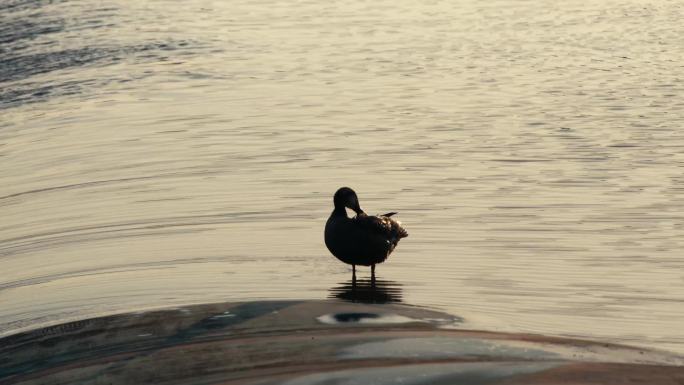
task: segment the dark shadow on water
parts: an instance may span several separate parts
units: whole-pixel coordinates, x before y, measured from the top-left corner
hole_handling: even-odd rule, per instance
[[[370,279],[357,279],[355,284],[350,280],[330,289],[329,298],[336,298],[351,302],[380,304],[385,303],[397,303],[402,302],[402,285],[397,282],[388,280],[376,279],[374,286]]]

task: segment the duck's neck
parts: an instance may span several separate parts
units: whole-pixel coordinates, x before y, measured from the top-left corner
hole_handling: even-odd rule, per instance
[[[332,216],[335,216],[348,217],[347,214],[346,210],[344,206],[335,206],[335,207],[332,213]]]

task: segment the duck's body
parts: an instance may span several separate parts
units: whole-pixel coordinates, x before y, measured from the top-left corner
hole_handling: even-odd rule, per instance
[[[355,192],[348,188],[340,188],[335,195],[335,207],[326,224],[325,231],[325,243],[330,252],[337,258],[343,262],[352,265],[355,269],[355,265],[371,266],[374,272],[374,265],[384,262],[397,245],[400,239],[409,235],[401,226],[399,222],[390,217],[396,213],[373,216],[366,215],[360,207]],[[357,215],[351,218],[346,215],[346,206],[355,211]]]

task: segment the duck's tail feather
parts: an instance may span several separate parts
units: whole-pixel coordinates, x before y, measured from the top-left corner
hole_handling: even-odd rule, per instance
[[[383,214],[380,216],[389,217],[390,217],[398,213],[396,212],[388,212],[390,213]]]

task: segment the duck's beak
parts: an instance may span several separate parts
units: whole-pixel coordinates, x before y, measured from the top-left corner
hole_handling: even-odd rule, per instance
[[[365,214],[365,212],[361,209],[359,205],[355,206],[357,207],[350,208],[358,215]]]

